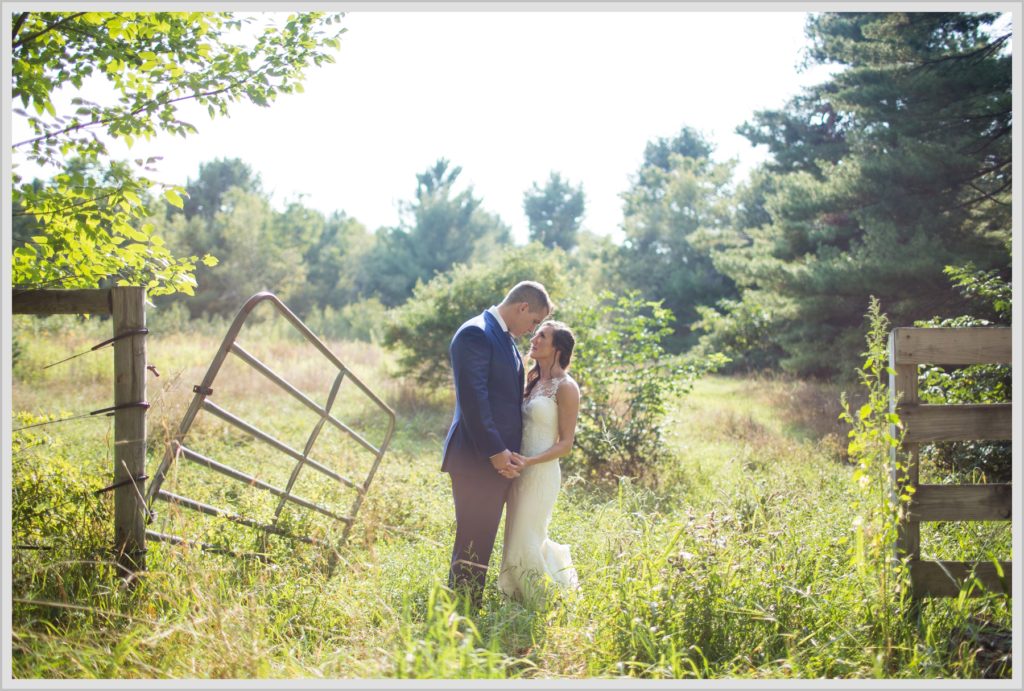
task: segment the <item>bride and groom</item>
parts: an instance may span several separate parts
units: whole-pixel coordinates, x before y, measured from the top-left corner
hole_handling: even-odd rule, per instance
[[[450,474],[455,509],[456,531],[448,582],[452,589],[466,588],[476,609],[481,605],[485,579],[503,509],[507,506],[503,551],[497,585],[504,594],[535,604],[552,583],[575,590],[579,584],[567,547],[547,539],[547,528],[562,479],[558,459],[571,451],[581,395],[577,384],[567,373],[575,342],[572,332],[562,323],[546,319],[552,311],[552,303],[543,285],[526,280],[513,287],[500,304],[465,322],[456,332],[449,346],[456,397],[453,421],[444,444],[442,471]],[[513,339],[533,331],[529,354],[534,366],[528,374]]]

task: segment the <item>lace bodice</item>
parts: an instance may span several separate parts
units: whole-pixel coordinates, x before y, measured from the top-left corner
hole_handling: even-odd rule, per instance
[[[538,381],[530,393],[530,397],[524,401],[524,405],[539,396],[554,398],[561,383],[567,379],[569,375],[565,375],[542,381]]]
[[[539,454],[554,444],[558,437],[558,408],[556,396],[558,387],[567,377],[563,376],[537,383],[523,404],[524,421],[521,451],[526,456]]]

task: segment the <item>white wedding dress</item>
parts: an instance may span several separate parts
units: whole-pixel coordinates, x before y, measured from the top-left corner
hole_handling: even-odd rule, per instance
[[[547,530],[561,483],[560,462],[556,459],[524,468],[512,484],[507,502],[504,543],[498,587],[505,594],[528,603],[537,603],[551,584],[573,590],[578,589],[578,577],[571,560],[569,548],[548,539]],[[537,455],[552,446],[558,439],[558,410],[556,392],[564,377],[537,384],[523,404],[523,432],[521,452],[524,456]]]

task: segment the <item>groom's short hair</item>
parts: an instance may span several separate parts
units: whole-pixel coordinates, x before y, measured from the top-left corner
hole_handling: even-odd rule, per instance
[[[504,303],[511,304],[526,302],[529,306],[530,312],[536,312],[542,309],[549,314],[554,311],[554,305],[543,285],[535,281],[522,281],[514,286],[505,297]]]

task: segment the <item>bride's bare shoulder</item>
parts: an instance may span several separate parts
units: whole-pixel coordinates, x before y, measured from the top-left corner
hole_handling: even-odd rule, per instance
[[[580,390],[578,384],[570,375],[565,374],[559,383],[556,391],[557,397],[570,396],[578,399],[580,395]]]

